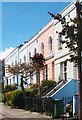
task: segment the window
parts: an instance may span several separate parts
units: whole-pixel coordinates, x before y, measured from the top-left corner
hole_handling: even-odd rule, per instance
[[[52,53],[52,37],[50,36],[48,40],[48,42],[49,54]]]
[[[41,46],[41,53],[44,54],[44,43],[42,41]]]
[[[38,53],[37,52],[36,47],[34,50],[34,54]]]
[[[13,77],[13,84],[15,84],[15,77]]]
[[[24,54],[24,63],[26,63],[26,56]]]
[[[31,59],[31,52],[29,52],[29,62]]]
[[[48,80],[48,71],[47,64],[44,70],[44,80]]]
[[[11,84],[11,78],[10,80],[10,86]]]
[[[67,61],[63,62],[61,62],[60,65],[60,80],[67,80]]]
[[[70,13],[67,13],[68,18],[70,18]]]
[[[15,66],[17,64],[17,60],[15,60]]]
[[[7,86],[8,84],[8,77],[7,79]]]
[[[62,36],[60,32],[58,35],[58,50],[61,50],[62,49],[62,45],[61,40],[62,42]]]
[[[12,63],[12,68],[13,66],[13,61]]]
[[[21,57],[20,59],[20,65],[22,62]]]
[[[54,80],[54,60],[52,63],[52,80]]]

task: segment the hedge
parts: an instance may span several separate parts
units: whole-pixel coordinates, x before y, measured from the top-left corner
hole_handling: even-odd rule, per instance
[[[17,90],[11,91],[6,93],[6,97],[7,101],[6,100],[7,105],[9,105],[13,108],[24,108],[25,104],[25,99],[23,99],[27,96],[28,97],[29,96],[33,96],[32,90],[28,89],[25,89],[25,96],[24,96],[22,91],[21,90]]]

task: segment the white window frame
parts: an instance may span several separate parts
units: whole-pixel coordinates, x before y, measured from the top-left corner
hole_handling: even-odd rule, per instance
[[[26,56],[24,54],[24,63],[26,63]]]
[[[48,41],[48,46],[49,54],[52,53],[52,36],[49,36]]]
[[[63,61],[65,62],[61,62],[60,65],[60,80],[67,80],[67,61]]]
[[[61,44],[62,38],[62,34],[60,32],[58,35],[58,50],[61,50],[62,48],[62,42]]]
[[[44,42],[41,42],[41,53],[44,54]]]

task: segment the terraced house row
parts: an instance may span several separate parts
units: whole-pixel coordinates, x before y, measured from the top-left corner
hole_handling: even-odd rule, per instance
[[[64,37],[57,33],[61,32],[62,28],[61,23],[57,20],[52,19],[47,25],[42,28],[34,37],[29,40],[18,46],[6,57],[5,61],[5,65],[14,65],[17,63],[21,63],[26,62],[27,64],[30,60],[30,56],[31,57],[36,53],[42,53],[46,61],[45,60],[46,67],[43,73],[41,73],[40,78],[40,82],[44,80],[54,80],[57,82],[61,81],[55,89],[56,91],[55,93],[53,88],[47,95],[52,97],[55,99],[59,99],[62,97],[67,96],[71,96],[75,95],[78,91],[78,68],[73,66],[76,65],[72,62],[67,61],[67,59],[69,59],[71,53],[69,51],[67,47],[66,49],[64,44],[61,44],[61,41]],[[71,3],[60,13],[61,15],[66,17],[67,21],[71,21],[70,20],[71,17],[73,19],[76,15],[76,8],[74,4],[75,3],[74,1]],[[4,76],[5,83],[4,83],[5,85],[10,84],[8,85],[13,84],[15,83],[20,84],[20,76],[18,75],[13,75],[6,73],[6,70],[5,72],[5,78]],[[34,77],[29,78],[28,83],[25,87],[29,87],[31,83],[32,84],[37,83],[37,75],[32,76]],[[69,93],[68,91],[69,89]],[[70,23],[71,25],[71,22]]]

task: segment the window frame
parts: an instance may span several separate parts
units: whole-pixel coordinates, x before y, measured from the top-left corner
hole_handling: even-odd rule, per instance
[[[49,36],[48,41],[48,46],[49,54],[52,53],[52,39],[53,41],[52,36]]]
[[[44,54],[44,42],[41,42],[41,53]]]
[[[62,42],[61,44],[62,38],[62,34],[60,32],[58,35],[58,50],[61,50],[62,48]]]

